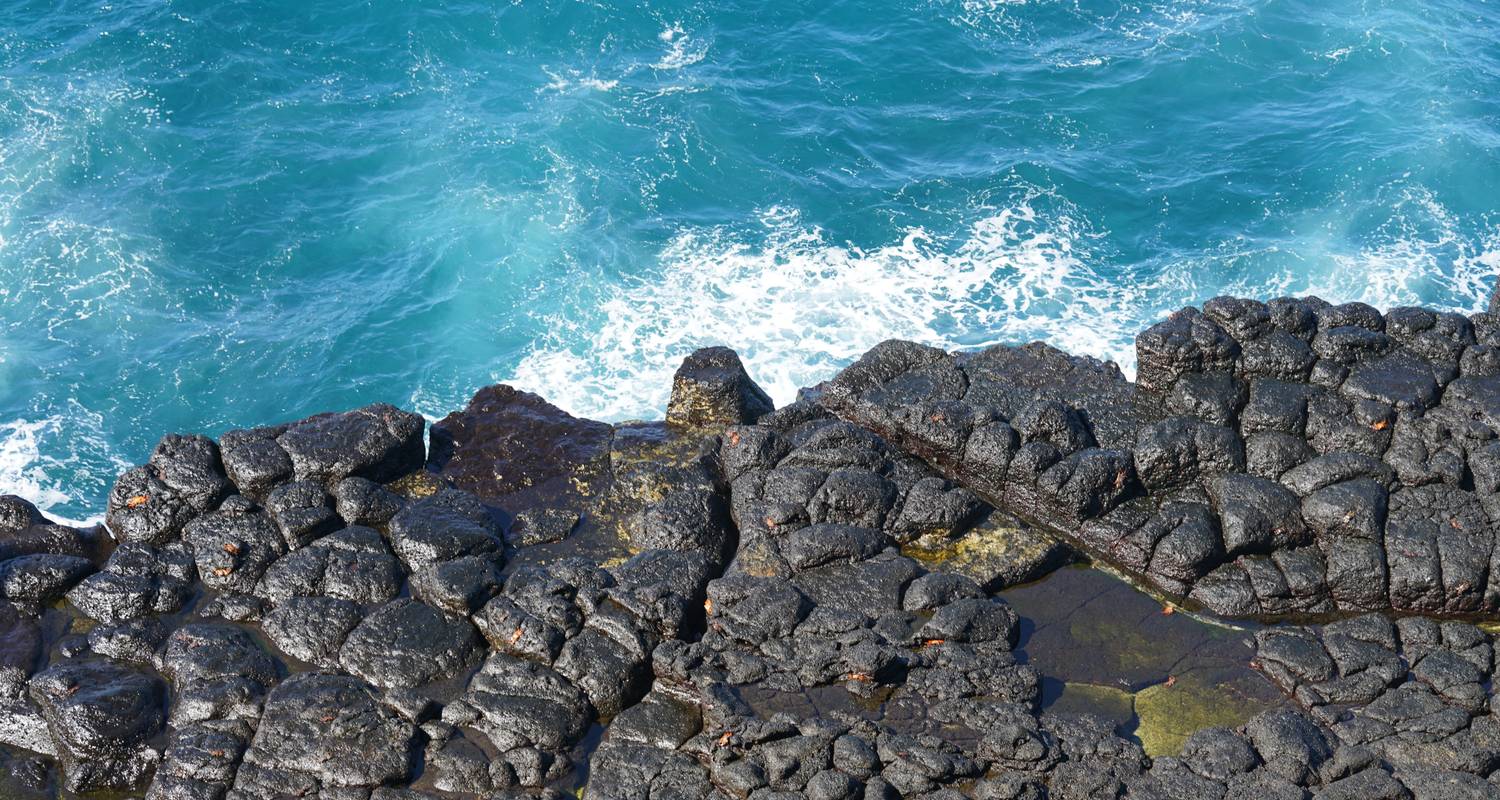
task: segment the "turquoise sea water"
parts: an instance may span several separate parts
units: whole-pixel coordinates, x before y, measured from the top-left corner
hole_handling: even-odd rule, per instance
[[[93,517],[119,467],[143,459],[163,431],[220,431],[384,399],[441,416],[489,381],[513,381],[579,413],[613,420],[659,414],[677,361],[695,346],[721,342],[739,348],[756,376],[781,402],[891,335],[953,346],[1037,339],[1132,366],[1132,334],[1173,308],[1227,292],[1257,295],[1315,292],[1329,299],[1478,310],[1500,265],[1500,8],[1480,1],[1128,2],[949,0],[715,3],[316,1],[285,2],[10,0],[0,10],[0,492],[20,492],[66,518]]]

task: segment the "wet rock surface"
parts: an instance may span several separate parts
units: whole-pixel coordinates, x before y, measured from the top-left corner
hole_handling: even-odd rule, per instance
[[[1432,798],[1500,796],[1500,730],[1492,721],[1493,636],[1475,623],[1497,613],[1500,425],[1500,319],[1294,300],[1261,303],[1220,298],[1142,333],[1138,384],[1109,366],[1032,344],[957,355],[890,341],[792,405],[774,410],[731,350],[710,347],[683,362],[666,422],[613,425],[574,418],[533,395],[496,385],[435,426],[425,450],[421,417],[382,405],[219,437],[169,436],[110,492],[106,532],[56,526],[21,498],[0,498],[0,796],[24,798],[114,792],[156,800],[582,798]]]
[[[1492,351],[1500,344],[1493,315],[1461,316],[1405,307],[1382,313],[1361,304],[1332,306],[1314,298],[1261,302],[1219,298],[1198,309],[1185,309],[1138,336],[1139,382],[1131,383],[1114,367],[1037,344],[956,354],[896,341],[879,346],[824,387],[821,403],[842,418],[876,432],[951,480],[1160,591],[1226,617],[1258,617],[1385,610],[1449,616],[1500,612],[1500,570],[1493,570],[1500,513],[1495,406],[1500,397]]]

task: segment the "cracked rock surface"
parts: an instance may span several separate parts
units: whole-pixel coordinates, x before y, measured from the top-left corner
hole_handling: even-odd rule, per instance
[[[383,404],[220,436],[170,435],[114,485],[102,528],[56,526],[22,498],[0,497],[0,796],[370,800],[513,798],[1181,798],[1500,798],[1500,731],[1493,714],[1494,641],[1486,622],[1500,614],[1500,318],[1283,299],[1266,302],[1218,298],[1141,333],[1137,383],[1110,366],[1036,345],[951,354],[906,342],[885,342],[833,379],[777,410],[725,347],[696,352],[678,369],[667,422],[610,424],[574,418],[537,396],[494,385],[430,430],[419,416]]]

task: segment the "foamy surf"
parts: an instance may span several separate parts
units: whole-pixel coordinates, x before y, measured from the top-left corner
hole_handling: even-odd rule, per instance
[[[799,388],[825,381],[879,341],[897,337],[949,349],[1042,341],[1071,353],[1114,362],[1133,379],[1135,335],[1175,309],[1226,293],[1246,296],[1317,295],[1332,302],[1363,301],[1381,308],[1430,302],[1433,296],[1451,297],[1446,309],[1470,314],[1482,309],[1500,263],[1500,230],[1477,240],[1465,237],[1463,223],[1421,189],[1409,189],[1374,234],[1341,238],[1297,251],[1215,252],[1136,265],[1111,264],[1097,246],[1107,235],[1090,225],[1078,208],[1051,191],[1028,187],[1007,207],[990,211],[959,235],[943,237],[921,228],[908,229],[900,240],[871,249],[834,241],[795,210],[773,207],[760,215],[758,237],[718,229],[682,231],[659,255],[659,274],[608,289],[595,313],[552,316],[550,333],[532,347],[506,381],[544,396],[574,414],[608,420],[660,417],[666,405],[674,369],[696,347],[722,343],[735,348],[778,405],[793,401]],[[1253,262],[1253,281],[1226,278],[1239,260]],[[1272,270],[1275,263],[1299,263],[1298,270]]]
[[[1037,340],[1133,368],[1133,336],[1153,307],[1150,283],[1111,280],[1090,267],[1089,248],[1097,236],[1058,198],[1033,189],[1009,207],[993,211],[956,237],[942,237],[921,228],[908,229],[899,241],[871,249],[833,241],[794,210],[773,207],[761,214],[759,241],[717,229],[683,231],[660,253],[660,274],[610,290],[596,313],[583,320],[556,316],[552,332],[525,356],[508,381],[544,396],[576,414],[611,420],[658,416],[666,404],[673,372],[683,356],[700,346],[726,344],[738,350],[752,373],[779,404],[793,400],[798,388],[821,382],[884,338],[904,338],[950,349]],[[1042,199],[1062,212],[1042,212]]]
[[[65,434],[67,423],[60,415],[36,420],[19,419],[0,424],[0,495],[13,494],[29,500],[55,521],[66,525],[85,526],[103,521],[102,513],[78,520],[61,514],[56,509],[71,505],[75,500],[67,490],[81,478],[76,474],[76,458],[59,458],[43,454],[44,447]]]

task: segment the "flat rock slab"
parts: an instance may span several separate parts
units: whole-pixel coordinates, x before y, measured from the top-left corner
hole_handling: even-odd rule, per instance
[[[349,633],[340,651],[340,663],[345,669],[377,686],[395,688],[413,688],[452,676],[473,657],[480,644],[478,633],[468,620],[439,610],[415,600],[399,599],[379,608],[365,618]]]
[[[265,712],[245,757],[246,763],[269,770],[283,770],[308,776],[329,787],[370,787],[405,779],[410,773],[416,728],[379,704],[371,687],[356,677],[311,673],[291,677],[276,688],[266,702]]]

